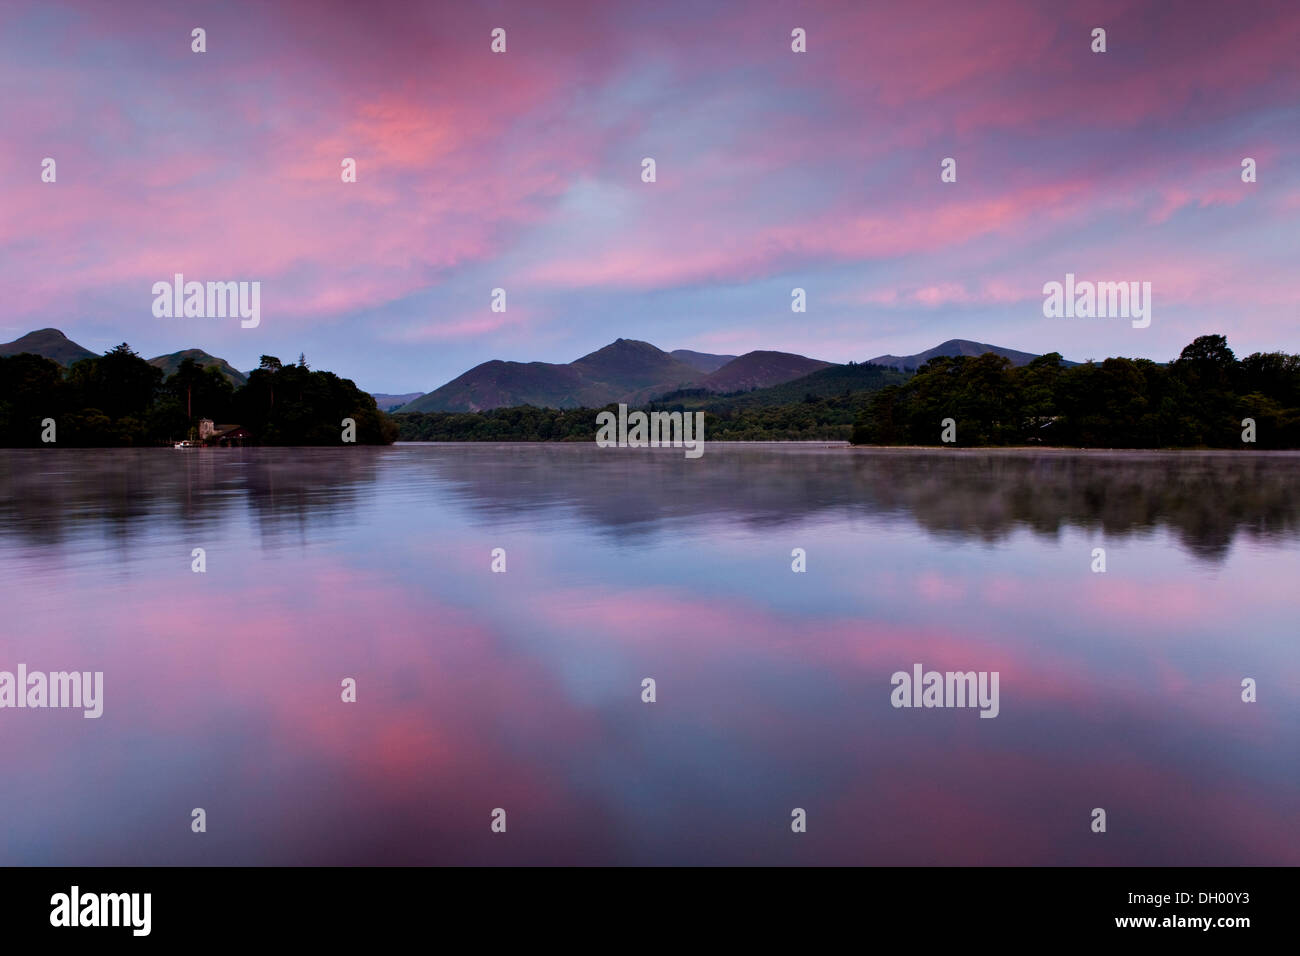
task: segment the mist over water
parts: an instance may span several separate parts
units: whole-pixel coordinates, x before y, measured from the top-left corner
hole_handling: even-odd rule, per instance
[[[598,449],[591,445],[401,445],[382,449],[0,450],[1,669],[104,671],[104,716],[94,721],[68,710],[0,710],[0,864],[468,863],[1300,864],[1300,657],[1296,652],[1300,542],[1300,454],[917,450],[710,443],[697,461],[674,449]],[[894,709],[889,676],[916,663],[937,671],[999,671],[1000,713],[990,721],[971,709]],[[1092,808],[1107,809],[1108,833],[1089,832]],[[808,833],[790,833],[792,808],[807,809]],[[1241,702],[1242,678],[1259,682],[1259,703]],[[342,678],[357,679],[357,703],[340,702]],[[206,809],[208,833],[189,832],[194,807]],[[506,835],[489,831],[495,807],[508,811]],[[657,680],[657,702],[641,703],[642,678]],[[508,573],[489,571],[496,547],[507,550]],[[806,550],[807,573],[791,572],[793,548]],[[191,572],[192,549],[205,549],[207,572]],[[1094,548],[1105,548],[1107,573],[1091,572]]]

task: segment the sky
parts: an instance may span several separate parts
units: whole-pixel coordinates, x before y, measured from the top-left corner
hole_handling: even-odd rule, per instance
[[[918,352],[954,336],[1078,360],[1120,355],[1168,360],[1197,335],[1223,332],[1236,352],[1300,351],[1300,3],[1248,0],[1233,3],[1018,0],[906,2],[551,0],[547,2],[0,2],[0,342],[51,325],[96,352],[125,341],[146,356],[199,347],[248,370],[266,353],[332,370],[373,392],[429,391],[486,359],[568,362],[621,337],[717,353],[776,348],[836,362]],[[261,282],[261,324],[251,329],[230,318],[155,318],[153,284],[179,272],[188,280]],[[1135,329],[1126,318],[1045,318],[1043,286],[1070,273],[1082,280],[1151,282],[1151,326]],[[806,290],[807,312],[791,312],[792,289]],[[357,182],[342,182],[342,159],[356,159]],[[956,159],[956,182],[941,182],[943,159]],[[791,50],[793,29],[806,30],[806,53]],[[491,51],[493,29],[506,30],[506,52]],[[1242,182],[1244,158],[1255,159],[1257,182]],[[205,30],[206,52],[192,52],[193,28]],[[506,290],[506,311],[491,311],[494,288]],[[44,158],[56,160],[56,181],[42,182]],[[645,157],[656,160],[656,181],[641,180]],[[1092,52],[1096,27],[1106,30],[1106,52]]]

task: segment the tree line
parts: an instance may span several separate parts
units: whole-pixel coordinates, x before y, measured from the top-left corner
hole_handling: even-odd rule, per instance
[[[298,364],[285,364],[273,356],[263,356],[245,385],[237,387],[215,367],[204,367],[187,357],[169,378],[123,343],[101,356],[80,360],[66,369],[45,357],[26,353],[0,358],[0,444],[9,447],[41,446],[45,420],[54,420],[58,446],[151,446],[191,437],[200,418],[244,426],[253,436],[246,443],[270,445],[339,445],[344,417],[355,419],[357,443],[386,444],[397,438],[397,426],[376,407],[373,397],[331,372],[311,370],[301,355]]]
[[[1253,434],[1256,448],[1300,448],[1300,356],[1280,352],[1256,353],[1238,361],[1222,334],[1195,338],[1172,363],[1162,364],[1145,359],[1114,358],[1067,367],[1058,352],[1040,356],[1021,368],[990,352],[977,357],[937,357],[927,362],[905,384],[888,386],[875,393],[856,419],[852,441],[861,444],[941,445],[944,419],[953,418],[958,446],[1044,444],[1077,447],[1155,448],[1172,447],[1241,448],[1244,434]]]
[[[394,413],[401,441],[570,441],[595,442],[597,416],[602,409],[617,413],[616,403],[600,408],[555,409],[525,405],[474,412]],[[864,392],[822,397],[807,394],[803,401],[778,406],[738,407],[727,405],[705,406],[705,440],[849,440],[856,415],[869,396]],[[659,402],[643,406],[646,411],[667,411],[700,410],[694,403]]]

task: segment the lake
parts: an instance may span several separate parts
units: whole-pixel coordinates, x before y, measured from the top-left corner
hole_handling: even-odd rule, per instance
[[[0,670],[103,672],[103,716],[86,720],[79,709],[0,709],[0,864],[173,864],[1300,864],[1300,454],[1255,452],[1192,453],[855,449],[836,445],[712,444],[694,461],[678,450],[559,445],[407,445],[337,449],[0,450]],[[972,707],[895,707],[893,674],[914,669],[998,674],[997,717]],[[193,809],[204,809],[207,832],[191,832]],[[806,812],[806,833],[791,832],[794,809]],[[1095,807],[1106,811],[1106,832],[1092,832]],[[1242,701],[1245,678],[1257,682],[1257,701]],[[495,809],[505,810],[506,833],[491,831]],[[342,701],[344,679],[355,680],[356,702]],[[505,573],[492,571],[495,548],[504,549]],[[654,679],[654,703],[643,702],[643,679]]]

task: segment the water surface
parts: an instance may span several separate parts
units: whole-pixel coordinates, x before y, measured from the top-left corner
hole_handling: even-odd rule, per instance
[[[77,711],[0,709],[0,864],[766,863],[779,864],[1300,864],[1300,670],[1295,633],[1300,600],[1300,457],[1295,454],[865,450],[833,446],[713,444],[695,461],[676,450],[597,449],[589,445],[401,445],[386,449],[0,450],[0,669],[104,671],[104,717],[88,721]],[[892,708],[890,676],[912,667],[1000,673],[1000,711]],[[1090,832],[1092,808],[1106,808],[1108,833]],[[1259,702],[1241,702],[1242,678],[1258,680]],[[190,832],[192,808],[207,810],[207,833]],[[790,832],[794,807],[807,810],[808,833]],[[357,680],[357,703],[340,701],[342,678]],[[505,548],[508,572],[491,573],[492,549]],[[496,807],[507,810],[507,833],[489,831]],[[657,702],[641,702],[644,677],[656,679]],[[206,550],[206,573],[191,572],[193,548]],[[794,548],[806,551],[807,572],[791,572]],[[1094,548],[1105,548],[1107,572],[1092,572]]]

